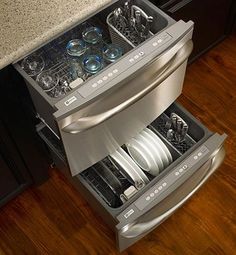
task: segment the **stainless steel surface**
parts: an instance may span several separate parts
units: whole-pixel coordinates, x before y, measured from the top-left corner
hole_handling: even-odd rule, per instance
[[[184,52],[180,51],[174,59],[170,68],[156,79],[152,79],[150,86],[142,91],[143,97],[139,94],[131,96],[136,91],[135,87],[146,85],[146,79],[154,76],[159,66],[165,60],[153,62],[141,75],[136,76],[129,82],[129,86],[122,87],[121,89],[111,96],[103,98],[90,107],[84,109],[58,122],[61,134],[71,171],[72,175],[75,175],[113,152],[138,132],[145,128],[149,124],[171,104],[181,93],[188,55],[190,54],[192,46],[191,40],[187,46],[187,50],[184,46]],[[106,110],[100,115],[96,114],[102,110]],[[124,104],[120,104],[120,99],[125,100]],[[82,117],[87,115],[93,118]],[[137,102],[131,105],[131,101]],[[127,103],[130,107],[124,107]],[[105,111],[112,108],[112,111]],[[167,57],[171,59],[173,55]],[[122,128],[119,126],[122,122]],[[149,89],[154,87],[154,90]],[[85,125],[82,124],[85,120]],[[136,96],[140,98],[137,100]]]
[[[141,214],[143,215],[135,221],[127,224],[121,229],[117,233],[117,245],[120,251],[122,251],[151,231],[155,228],[165,220],[179,208],[201,187],[216,170],[220,165],[224,159],[225,151],[223,147],[219,147],[221,148],[217,148],[207,162],[197,169],[194,174],[181,185],[175,189],[172,193],[145,214]]]
[[[114,97],[118,98],[121,97],[120,103],[112,108],[108,108],[103,112],[97,113],[96,115],[77,118],[77,113],[65,119],[59,123],[60,127],[63,132],[74,134],[85,131],[102,123],[113,116],[122,111],[136,102],[142,98],[153,90],[162,82],[176,70],[180,66],[186,61],[192,51],[193,45],[191,40],[190,40],[183,45],[178,45],[174,46],[171,50],[169,50],[160,58],[155,59],[148,67],[150,69],[144,68],[146,72],[144,73],[145,77],[149,77],[149,83],[146,83],[144,88],[139,89],[134,95],[129,97],[128,100],[124,101],[122,99],[123,95],[128,93],[131,85],[126,87],[122,90],[117,91]],[[138,76],[139,82],[143,86],[144,84],[141,76]],[[151,77],[153,69],[155,69],[155,78]],[[106,99],[104,99],[101,103],[106,104]]]

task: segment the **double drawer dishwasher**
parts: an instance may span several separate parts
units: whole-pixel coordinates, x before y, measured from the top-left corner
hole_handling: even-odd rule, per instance
[[[24,78],[39,118],[41,122],[37,127],[38,134],[46,143],[57,166],[102,217],[107,224],[115,231],[118,250],[122,251],[151,231],[172,214],[202,186],[223,161],[225,153],[223,146],[226,136],[211,132],[184,108],[175,102],[181,93],[188,59],[193,47],[192,38],[194,22],[175,21],[147,0],[120,1],[113,2],[43,46],[13,65]]]

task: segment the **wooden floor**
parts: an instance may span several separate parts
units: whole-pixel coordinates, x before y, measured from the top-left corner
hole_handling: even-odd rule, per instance
[[[160,254],[187,255],[198,254],[207,255],[236,254],[236,124],[236,36],[231,36],[188,67],[184,91],[179,101],[194,115],[213,131],[228,134],[228,138],[225,145],[227,153],[224,163],[203,188],[171,217],[155,230],[122,254],[136,255],[145,254],[156,255]],[[99,217],[93,212],[85,201],[65,179],[59,172],[54,169],[50,172],[51,177],[46,183],[39,187],[29,189],[0,210],[0,254],[12,254],[16,255],[27,254],[65,254],[69,255],[78,254],[82,255],[89,254],[119,254],[116,250],[112,232],[104,225]]]

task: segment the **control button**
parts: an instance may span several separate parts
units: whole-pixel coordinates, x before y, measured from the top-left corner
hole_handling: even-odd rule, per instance
[[[150,197],[154,197],[154,193],[152,193],[151,192]]]
[[[103,83],[103,80],[98,80],[97,83],[99,84]]]
[[[162,39],[158,39],[157,43],[160,43],[158,44],[162,43],[163,40]]]
[[[189,167],[186,165],[185,164],[182,168],[184,169],[182,170],[185,170]]]
[[[194,156],[194,160],[197,160],[198,158],[198,156]]]
[[[133,63],[134,61],[134,59],[132,58],[128,60],[130,61],[128,62]]]
[[[168,184],[165,182],[161,185],[164,187]]]
[[[177,172],[175,172],[175,175],[178,176],[180,174],[177,170]]]
[[[104,76],[103,79],[105,81],[109,78],[106,76]]]
[[[202,156],[202,152],[199,152],[198,155],[200,158]]]
[[[179,172],[182,173],[184,169],[182,167],[180,170],[179,168]]]
[[[136,61],[139,57],[139,55],[135,55],[134,58]]]
[[[144,52],[139,52],[139,56],[143,56],[144,54]]]
[[[159,192],[158,189],[155,189],[154,192],[156,194]]]
[[[156,43],[155,41],[152,45],[155,47],[158,45],[157,41]]]
[[[95,88],[99,85],[96,83],[95,83],[91,85],[93,86],[91,87]]]
[[[149,201],[150,199],[150,197],[148,195],[146,198],[146,201]]]
[[[204,145],[201,149],[202,154],[203,153],[207,151],[208,150]]]
[[[108,77],[112,77],[113,75],[113,73],[108,73]]]
[[[162,186],[160,186],[159,185],[158,190],[162,190]]]
[[[114,69],[113,72],[114,74],[118,73],[118,69]]]

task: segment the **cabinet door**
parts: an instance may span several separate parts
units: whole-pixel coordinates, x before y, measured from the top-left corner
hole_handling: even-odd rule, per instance
[[[11,137],[11,135],[0,117],[0,206],[4,204],[23,190],[31,184],[32,180],[27,170],[24,162],[14,142]]]
[[[1,154],[0,155],[0,201],[4,199],[13,192],[15,191],[19,188],[19,184],[11,171],[11,170],[4,159],[3,158]]]

